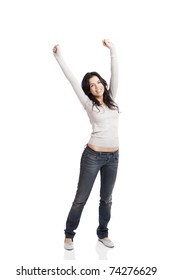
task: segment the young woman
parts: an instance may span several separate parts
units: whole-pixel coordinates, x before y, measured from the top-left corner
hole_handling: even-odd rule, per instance
[[[108,236],[108,228],[107,228],[111,215],[112,193],[116,179],[118,166],[119,154],[118,125],[118,121],[119,111],[115,101],[118,83],[118,71],[116,51],[114,44],[107,39],[104,39],[102,44],[110,50],[111,64],[111,75],[109,87],[104,79],[96,72],[86,73],[82,80],[82,84],[81,86],[70,70],[62,57],[60,47],[59,45],[55,45],[53,49],[53,53],[58,63],[67,79],[71,84],[80,101],[87,113],[92,126],[92,133],[87,145],[84,150],[81,158],[79,179],[76,194],[66,222],[64,248],[68,250],[73,250],[73,239],[80,220],[83,209],[86,203],[91,191],[98,172],[100,172],[100,193],[99,216],[99,224],[97,228],[97,232],[98,240],[111,249],[114,245]]]

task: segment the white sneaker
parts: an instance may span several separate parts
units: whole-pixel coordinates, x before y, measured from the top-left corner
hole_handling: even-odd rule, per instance
[[[113,248],[114,247],[114,243],[108,238],[104,238],[100,239],[100,237],[98,240],[103,243],[106,247],[111,248]]]
[[[74,249],[73,242],[74,241],[69,242],[65,242],[64,240],[64,249],[69,250],[73,250]]]

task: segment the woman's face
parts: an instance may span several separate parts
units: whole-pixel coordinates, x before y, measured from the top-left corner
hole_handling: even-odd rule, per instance
[[[97,98],[99,98],[103,96],[104,91],[104,87],[100,80],[97,76],[93,76],[93,77],[89,79],[90,90],[91,94]]]

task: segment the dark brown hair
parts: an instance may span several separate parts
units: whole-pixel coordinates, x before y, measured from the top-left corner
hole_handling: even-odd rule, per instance
[[[95,96],[91,94],[90,89],[89,79],[93,77],[93,76],[97,76],[100,81],[103,85],[104,87],[103,102],[111,109],[117,109],[119,111],[118,105],[115,103],[111,96],[110,91],[108,88],[107,82],[96,72],[89,72],[85,74],[82,80],[82,81],[81,85],[84,92],[93,102],[93,107],[94,105],[98,108],[100,106],[101,106],[100,102],[97,100]]]

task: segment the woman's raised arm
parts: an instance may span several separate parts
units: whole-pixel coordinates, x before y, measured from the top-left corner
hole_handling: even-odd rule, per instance
[[[86,102],[88,99],[88,98],[83,91],[81,86],[80,84],[67,65],[61,54],[61,52],[60,45],[58,44],[53,47],[53,53],[64,74],[66,78],[67,78],[74,90],[79,99],[83,106],[84,108],[86,103]]]
[[[113,99],[115,99],[117,93],[118,85],[118,63],[117,58],[116,49],[113,43],[108,39],[105,39],[102,41],[104,46],[110,49],[111,63],[111,75],[109,88]]]

